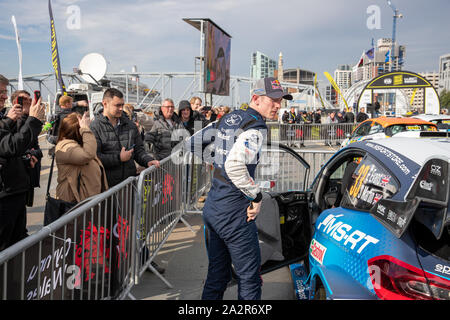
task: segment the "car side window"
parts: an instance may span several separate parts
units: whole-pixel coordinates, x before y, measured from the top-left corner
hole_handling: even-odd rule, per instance
[[[381,199],[387,199],[392,197],[399,189],[399,184],[394,176],[380,163],[367,154],[361,161],[352,174],[352,178],[348,184],[342,199],[341,206],[347,208],[368,211]]]
[[[383,128],[380,124],[376,123],[370,128],[369,134],[374,134],[378,133],[383,132]]]
[[[360,136],[364,136],[368,134],[370,130],[371,122],[368,122],[363,124],[358,128],[357,128],[353,136],[355,137]]]

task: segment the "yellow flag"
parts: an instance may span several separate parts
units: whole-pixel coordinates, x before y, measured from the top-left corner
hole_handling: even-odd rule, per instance
[[[345,99],[340,90],[338,86],[332,77],[328,72],[324,72],[324,74],[326,77],[330,82],[336,91],[342,98],[342,100],[344,101],[346,108],[347,113],[349,110],[349,108]]]

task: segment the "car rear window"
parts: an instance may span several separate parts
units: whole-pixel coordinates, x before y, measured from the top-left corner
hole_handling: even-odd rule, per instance
[[[399,184],[394,176],[377,161],[367,154],[361,161],[353,173],[352,178],[346,187],[341,204],[344,208],[363,210],[369,210],[381,199],[387,199],[396,194],[399,188]]]
[[[401,132],[412,131],[436,131],[436,127],[434,125],[420,124],[396,124],[388,127],[385,130],[387,136],[392,136],[396,134]]]

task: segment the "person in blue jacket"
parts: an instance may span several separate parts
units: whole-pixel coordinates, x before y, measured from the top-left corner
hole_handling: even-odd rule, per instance
[[[264,119],[276,119],[283,98],[291,100],[292,96],[284,91],[278,80],[270,77],[257,80],[252,90],[252,96],[248,108],[239,109],[223,116],[215,126],[213,155],[214,171],[212,185],[203,209],[203,217],[207,235],[207,250],[209,262],[207,278],[204,285],[202,300],[221,300],[231,277],[232,263],[238,278],[238,299],[251,300],[260,300],[262,281],[260,274],[260,268],[261,258],[256,225],[254,221],[260,210],[262,195],[258,186],[253,179],[258,161],[258,155],[267,136],[267,127]]]

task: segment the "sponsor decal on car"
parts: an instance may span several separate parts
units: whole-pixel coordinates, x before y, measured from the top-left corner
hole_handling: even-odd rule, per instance
[[[327,248],[314,239],[312,239],[310,246],[310,255],[318,262],[322,265],[325,254],[327,250]]]
[[[437,264],[435,267],[435,271],[438,272],[448,275],[450,275],[450,266],[446,266],[441,264]]]
[[[342,221],[337,220],[344,215],[339,215],[329,214],[324,220],[320,222],[317,228],[318,231],[322,231],[324,235],[327,235],[332,238],[339,243],[343,241],[343,246],[350,246],[351,251],[357,249],[356,253],[361,254],[366,247],[371,244],[377,244],[379,240],[359,230],[352,230],[354,229],[351,225],[347,224]]]

